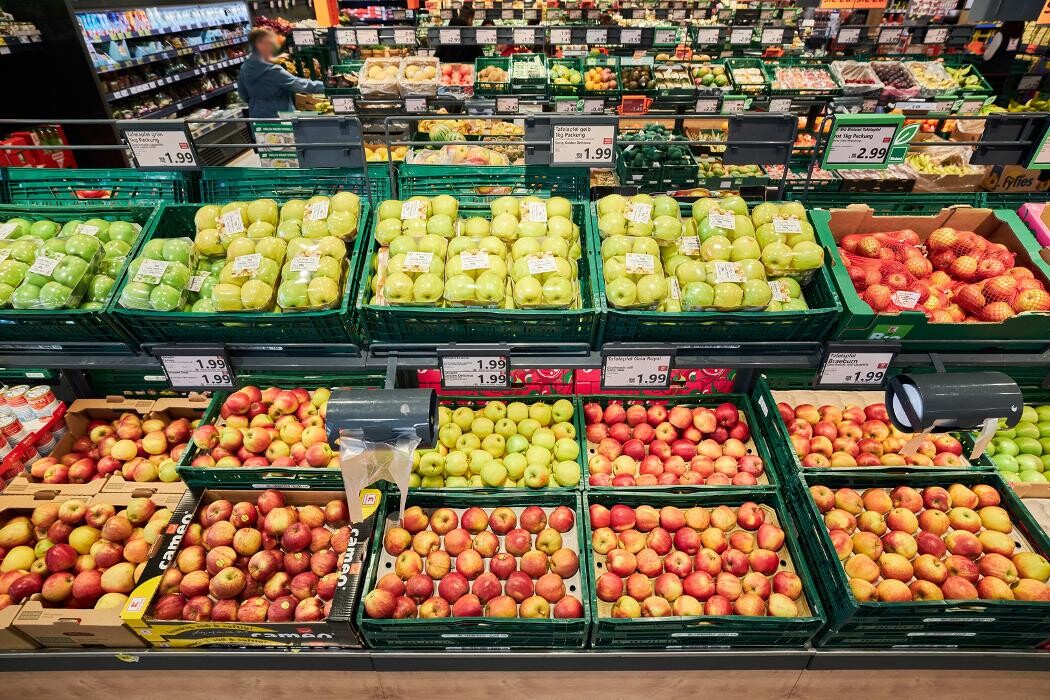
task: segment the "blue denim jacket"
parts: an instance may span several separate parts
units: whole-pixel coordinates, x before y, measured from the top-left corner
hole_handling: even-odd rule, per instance
[[[238,79],[238,94],[249,106],[249,116],[253,118],[276,118],[279,112],[287,112],[294,111],[293,94],[298,93],[313,94],[325,92],[323,82],[295,77],[278,65],[267,62],[253,52],[241,67]]]

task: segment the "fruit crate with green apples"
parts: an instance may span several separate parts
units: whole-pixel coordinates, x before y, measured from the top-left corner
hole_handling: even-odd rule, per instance
[[[854,470],[912,472],[935,470],[989,470],[993,466],[986,455],[970,459],[974,444],[970,432],[930,435],[914,455],[906,456],[900,454],[911,436],[892,427],[884,402],[884,393],[877,391],[811,390],[812,373],[806,378],[794,381],[775,378],[757,384],[756,393],[761,399],[759,406],[768,429],[770,448],[775,456],[774,464],[782,481],[795,480],[799,472]]]
[[[77,230],[96,229],[93,235],[102,240],[103,255],[97,269],[84,277],[79,284],[87,284],[77,308],[47,310],[34,308],[0,308],[0,322],[5,340],[27,342],[77,342],[134,344],[133,338],[105,309],[118,296],[117,292],[129,264],[159,215],[158,209],[152,206],[20,205],[0,205],[0,221],[9,222],[18,219],[44,227],[35,239],[31,228],[27,240],[58,240],[66,226],[74,225]],[[97,230],[106,223],[125,222],[134,225],[129,232],[122,227],[119,239],[110,240],[110,232]],[[14,275],[6,282],[17,288],[5,302],[9,305],[17,294],[25,273],[10,268],[9,273]],[[10,230],[7,234],[12,256],[22,236]],[[18,264],[28,270],[32,259],[27,257],[28,262]],[[7,262],[15,263],[17,256]],[[54,223],[45,227],[45,222]]]
[[[200,183],[201,201],[205,203],[225,204],[236,201],[249,201],[262,198],[272,198],[282,202],[291,199],[307,199],[316,195],[329,195],[341,191],[354,192],[363,198],[367,197],[371,186],[371,198],[384,197],[390,188],[385,164],[373,170],[370,166],[367,177],[361,168],[336,168],[330,169],[206,167],[202,170]],[[384,191],[377,191],[376,179],[381,179]]]
[[[475,59],[475,74],[474,91],[477,96],[493,96],[511,93],[510,73],[511,69],[511,59],[506,57],[482,57]],[[494,79],[501,76],[502,80]]]
[[[601,311],[600,342],[620,341],[625,342],[687,342],[703,339],[724,341],[819,340],[826,338],[838,319],[842,306],[826,266],[819,266],[809,281],[797,285],[798,292],[806,303],[806,308],[783,309],[775,311],[731,310],[676,310],[618,307],[608,301],[608,286],[600,253],[601,243],[597,205],[591,204],[588,235],[594,259]],[[680,292],[687,286],[679,284]]]
[[[73,202],[88,206],[110,206],[121,207],[155,205],[163,203],[177,203],[190,201],[194,195],[194,186],[189,174],[183,172],[145,171],[134,169],[5,168],[2,172],[3,201],[20,205],[58,205]]]
[[[725,64],[733,84],[739,92],[751,95],[766,94],[769,90],[771,79],[762,60],[750,57],[733,57],[725,59]]]
[[[500,308],[478,305],[396,305],[376,303],[372,282],[376,274],[381,246],[373,235],[382,214],[377,208],[377,218],[368,242],[367,255],[361,273],[356,305],[360,312],[361,334],[372,342],[416,342],[423,337],[432,342],[515,342],[519,341],[568,342],[593,344],[597,330],[599,301],[593,263],[586,247],[584,231],[586,226],[586,206],[579,202],[571,203],[573,223],[580,229],[581,257],[576,261],[579,286],[575,301],[566,308]],[[460,219],[490,216],[489,206],[465,203],[457,208]],[[391,200],[399,212],[402,205],[400,201]],[[490,205],[496,207],[501,200],[497,198]],[[509,292],[504,299],[514,299]]]
[[[999,474],[991,471],[900,473],[854,472],[807,474],[790,483],[786,495],[802,535],[803,551],[812,568],[827,614],[827,629],[816,639],[816,646],[833,648],[898,647],[1032,648],[1046,640],[1050,614],[1046,580],[1050,573],[1045,557],[1050,550],[1050,539]]]
[[[1004,246],[1015,267],[1027,270],[1023,275],[1044,290],[1042,294],[1030,294],[1038,305],[1050,300],[1045,291],[1050,286],[1050,267],[1040,256],[1040,246],[1015,213],[1007,210],[973,209],[965,206],[948,208],[927,216],[911,214],[878,216],[865,205],[852,205],[844,209],[811,210],[811,216],[819,238],[827,253],[827,261],[844,305],[844,312],[832,337],[842,340],[897,338],[909,343],[950,344],[959,340],[995,342],[1008,339],[1020,348],[1023,343],[1039,348],[1050,339],[1050,310],[1028,310],[1016,305],[1022,292],[1018,291],[1012,306],[1006,302],[989,302],[977,284],[965,285],[980,290],[968,304],[975,311],[969,312],[953,301],[951,306],[963,309],[963,317],[949,316],[941,309],[930,311],[944,319],[936,323],[921,310],[885,311],[877,313],[857,291],[839,248],[839,243],[849,235],[907,231],[916,233],[920,243],[928,243],[933,233],[938,232],[937,246],[945,236],[957,240],[961,234],[972,233],[966,240],[977,239],[986,247],[990,244]],[[998,310],[1004,306],[1002,320],[995,322],[982,320],[986,306]],[[931,252],[931,260],[937,262],[939,251]],[[898,201],[905,202],[911,197],[900,197]],[[948,280],[959,281],[953,273]],[[890,300],[879,298],[878,305]],[[970,323],[960,324],[963,319],[971,319]],[[940,269],[932,274],[945,274]],[[973,274],[971,282],[979,279]]]
[[[589,635],[593,604],[587,570],[589,566],[581,492],[566,491],[523,493],[519,491],[478,495],[417,492],[409,494],[403,520],[398,521],[399,498],[389,493],[371,549],[363,603],[359,605],[354,623],[369,647],[380,649],[536,649],[585,647]]]
[[[357,342],[352,333],[351,306],[361,253],[368,228],[369,203],[362,199],[356,239],[346,244],[348,250],[346,268],[338,285],[342,284],[337,301],[331,308],[299,311],[228,311],[224,312],[192,311],[161,311],[126,308],[121,304],[120,294],[113,295],[107,310],[109,316],[115,318],[130,336],[143,343],[192,342],[258,342],[268,344],[287,342],[304,343],[340,343]],[[155,239],[193,238],[196,230],[195,217],[200,205],[163,205],[145,232],[143,246]],[[126,275],[121,283],[121,292],[132,280]]]
[[[417,449],[414,455],[410,487],[425,492],[463,493],[466,488],[472,494],[501,491],[505,489],[527,489],[540,491],[581,489],[586,481],[586,459],[578,438],[579,403],[577,398],[562,399],[546,396],[500,396],[487,393],[484,397],[441,395],[439,402],[438,444],[429,449]]]
[[[1009,429],[1000,420],[999,428],[987,447],[986,456],[1004,479],[1011,483],[1047,485],[1048,481],[1047,473],[1050,469],[1050,391],[1027,388],[1024,392],[1025,402],[1019,422]]]
[[[590,544],[589,588],[594,592],[591,646],[598,648],[731,648],[754,647],[802,648],[823,628],[825,616],[800,543],[799,533],[781,496],[776,491],[739,489],[681,493],[628,490],[585,494],[586,539]]]
[[[554,58],[548,59],[549,75],[549,89],[552,96],[578,96],[583,88],[582,67],[582,60],[578,57],[570,57],[566,58]]]
[[[403,200],[417,195],[430,196],[443,193],[456,197],[462,204],[488,205],[495,197],[529,195],[543,197],[560,196],[580,203],[589,199],[589,170],[580,168],[554,168],[543,166],[486,166],[483,171],[484,177],[479,179],[476,169],[457,166],[445,166],[402,164],[398,171],[398,194]]]
[[[744,394],[725,393],[699,396],[667,397],[607,394],[580,397],[576,431],[583,446],[588,473],[586,491],[594,493],[634,489],[677,490],[748,489],[767,490],[777,488],[777,470],[752,397]]]

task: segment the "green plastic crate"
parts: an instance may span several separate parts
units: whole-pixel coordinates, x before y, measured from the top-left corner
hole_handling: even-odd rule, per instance
[[[365,173],[360,169],[343,168],[333,169],[229,168],[225,167],[207,167],[202,170],[201,186],[201,202],[222,204],[235,201],[249,201],[262,198],[271,198],[281,202],[291,199],[305,199],[317,195],[331,195],[341,191],[353,192],[365,199],[368,194]],[[367,180],[371,181],[371,171]]]
[[[787,648],[802,648],[821,630],[825,620],[821,602],[799,543],[799,533],[781,496],[773,490],[743,490],[675,493],[624,490],[611,493],[588,492],[585,496],[586,507],[598,504],[610,507],[619,503],[630,506],[649,505],[655,508],[670,505],[684,509],[696,506],[710,508],[720,505],[737,506],[749,501],[772,508],[785,535],[785,545],[795,572],[803,583],[803,597],[809,609],[801,606],[806,615],[793,618],[741,616],[737,615],[623,619],[599,617],[597,599],[590,601],[593,612],[591,646],[598,648],[657,648],[661,649],[770,647]],[[589,587],[593,592],[600,573],[593,551],[589,555]],[[586,537],[589,545],[593,532],[587,516]]]
[[[4,201],[14,204],[57,205],[72,202],[88,206],[142,206],[190,201],[193,189],[190,175],[183,172],[143,171],[135,169],[111,169],[5,168],[3,172]]]
[[[612,341],[629,342],[774,341],[821,341],[827,337],[842,311],[842,305],[826,266],[820,268],[809,283],[803,285],[803,294],[812,308],[803,312],[660,312],[648,310],[613,309],[607,302],[600,253],[600,235],[597,228],[596,206],[591,204],[589,220],[589,246],[594,256],[594,266],[601,312],[599,344]]]
[[[575,201],[585,201],[589,199],[589,170],[581,168],[553,168],[546,166],[496,166],[469,168],[458,166],[445,166],[402,164],[398,170],[398,195],[404,199],[417,195],[449,194],[457,198],[461,204],[487,204],[497,197],[509,195],[516,196],[534,195],[545,198],[560,196]]]
[[[475,60],[475,74],[474,91],[475,95],[483,97],[507,94],[511,92],[510,75],[510,58],[502,57],[480,57]],[[507,75],[507,82],[498,82],[480,81],[478,77],[482,70],[490,66],[495,66],[504,70]]]
[[[357,605],[355,624],[369,647],[381,649],[525,649],[582,648],[588,639],[593,607],[590,582],[586,573],[589,563],[589,535],[584,537],[584,513],[581,493],[573,491],[525,493],[518,491],[478,495],[413,492],[408,497],[408,506],[418,505],[429,513],[440,507],[463,509],[474,506],[489,510],[496,507],[523,508],[534,504],[546,509],[564,505],[574,510],[576,517],[574,531],[577,536],[580,566],[579,582],[566,585],[566,594],[576,596],[583,604],[583,618],[550,619],[463,617],[386,619],[373,619],[365,616],[364,605]],[[381,566],[383,533],[397,522],[399,499],[394,492],[385,498],[381,533],[377,528],[369,556],[365,591],[371,591],[380,577],[394,569]]]
[[[119,305],[119,292],[113,296],[106,313],[116,318],[127,333],[142,343],[205,342],[222,342],[275,344],[286,343],[346,343],[357,342],[352,333],[351,307],[365,235],[369,225],[369,203],[362,199],[357,238],[348,245],[349,257],[343,294],[337,307],[325,310],[280,313],[276,312],[217,312],[213,313],[169,312],[129,309]],[[145,233],[144,241],[157,238],[195,237],[194,216],[200,205],[163,205]],[[119,287],[127,283],[126,275]]]
[[[960,340],[983,341],[994,347],[1000,341],[1012,341],[1019,346],[1023,342],[1041,348],[1050,338],[1050,314],[1032,312],[1010,318],[1000,323],[929,323],[926,315],[919,311],[906,311],[894,314],[877,314],[861,299],[848,275],[837,247],[835,234],[831,231],[832,213],[825,210],[811,210],[810,214],[819,241],[826,250],[826,264],[830,269],[845,309],[833,337],[840,340],[854,340],[878,338],[901,338],[907,343],[937,343],[947,347]],[[1012,210],[974,210],[992,217],[981,221],[979,235],[998,232],[1004,244],[1018,255],[1017,263],[1029,268],[1046,286],[1050,288],[1050,266],[1040,258],[1040,247],[1029,230]],[[935,228],[953,223],[950,210],[943,210],[933,217],[923,217],[902,212],[879,221],[872,221],[873,230],[894,231],[905,227],[915,229],[923,240]],[[870,232],[867,228],[856,231],[841,229],[838,234]]]
[[[935,214],[947,207],[960,205],[971,206],[981,206],[980,193],[916,194],[897,192],[827,192],[816,191],[802,193],[799,198],[807,207],[829,209],[846,207],[853,204],[865,204],[873,209],[878,215],[909,215],[922,216]]]
[[[68,342],[133,344],[133,339],[108,312],[108,308],[101,310],[70,309],[56,310],[13,309],[0,309],[0,338],[8,342],[36,342],[59,343]],[[0,205],[0,220],[5,221],[14,217],[21,217],[31,221],[46,220],[62,223],[78,219],[100,218],[111,221],[120,220],[129,221],[142,225],[142,230],[117,277],[108,300],[110,304],[119,296],[118,292],[128,266],[156,223],[160,211],[152,206],[82,206]]]
[[[584,58],[583,64],[584,76],[584,83],[582,94],[590,96],[601,96],[615,98],[621,94],[620,71],[620,62],[618,56],[591,56],[589,55]],[[616,78],[616,85],[613,89],[605,90],[594,90],[586,88],[586,72],[593,68],[609,68]]]
[[[163,370],[159,368],[155,370],[89,370],[86,374],[94,396],[120,396],[138,398],[156,398],[179,395],[181,393],[172,389]]]
[[[581,79],[579,83],[558,84],[549,79],[550,91],[551,96],[578,96],[581,92],[583,88],[583,82],[582,77],[583,71],[582,62],[579,57],[569,57],[567,58],[553,58],[548,60],[548,72],[556,65],[565,66],[580,73]]]
[[[372,235],[368,235],[369,245],[358,286],[356,307],[359,311],[360,333],[371,342],[417,343],[422,342],[544,342],[593,344],[597,331],[599,302],[593,264],[588,255],[587,244],[584,240],[586,223],[582,204],[573,203],[573,218],[581,230],[582,257],[578,264],[580,287],[580,308],[562,310],[544,309],[509,309],[469,307],[439,308],[379,305],[370,303],[374,260],[379,248]],[[459,212],[461,218],[489,215],[489,208],[476,205],[463,205],[462,200]]]
[[[830,69],[829,64],[825,62],[800,59],[785,59],[765,65],[770,84],[770,94],[777,96],[798,96],[823,97],[838,96],[842,94],[842,88],[839,82]],[[777,67],[822,70],[827,74],[836,87],[832,89],[820,88],[778,88],[773,85]]]
[[[511,93],[518,95],[545,95],[548,82],[547,63],[546,54],[520,53],[511,57],[510,83]],[[543,65],[542,77],[515,78],[515,65],[520,64],[536,62],[537,60]]]
[[[364,63],[364,60],[348,60],[343,63],[332,66],[332,75],[359,74],[360,70]],[[359,87],[332,87],[326,89],[326,95],[330,96],[347,95],[359,95],[360,91]]]
[[[659,404],[668,407],[683,405],[690,407],[702,406],[713,408],[727,401],[735,404],[744,415],[744,421],[750,430],[755,452],[764,462],[766,482],[748,487],[726,485],[716,486],[678,484],[666,486],[594,486],[589,483],[589,475],[585,490],[590,493],[618,493],[624,491],[653,491],[659,493],[669,490],[685,491],[696,490],[700,491],[723,490],[737,491],[742,489],[755,490],[777,489],[778,475],[774,460],[777,455],[772,450],[756,409],[754,402],[758,395],[757,390],[751,395],[732,393],[717,393],[701,395],[651,396],[628,394],[599,394],[579,397],[576,431],[582,448],[582,457],[587,463],[594,454],[588,447],[583,406],[591,402],[597,402],[604,407],[615,400],[623,403],[625,407],[638,403],[650,406]]]
[[[770,76],[762,60],[757,58],[749,57],[731,57],[724,60],[731,80],[736,89],[736,92],[751,95],[765,94],[769,91],[771,81]],[[763,79],[763,84],[751,83],[743,83],[738,79],[737,72],[742,69],[749,69],[751,68],[759,70]]]
[[[808,492],[809,486],[822,485],[832,489],[848,487],[858,490],[907,486],[917,489],[933,486],[988,484],[999,491],[1003,507],[1009,512],[1019,534],[1038,552],[1045,556],[1050,552],[1050,539],[1002,478],[994,472],[934,472],[906,475],[882,472],[804,474],[788,488],[787,498],[802,534],[801,541],[826,609],[828,626],[815,642],[819,647],[836,648],[869,647],[876,643],[883,646],[904,647],[1031,648],[1045,641],[1050,624],[1050,603],[1012,600],[921,601],[895,603],[858,601],[850,589],[846,575],[829,537],[821,515]]]

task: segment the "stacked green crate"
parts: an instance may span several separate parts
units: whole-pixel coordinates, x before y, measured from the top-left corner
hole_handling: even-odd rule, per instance
[[[190,175],[184,172],[145,171],[130,169],[7,168],[3,172],[3,202],[22,205],[55,205],[73,202],[87,206],[112,206],[119,207],[151,205],[191,201],[193,194],[193,185]]]

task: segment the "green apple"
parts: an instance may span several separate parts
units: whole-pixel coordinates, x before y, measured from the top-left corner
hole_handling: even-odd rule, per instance
[[[747,259],[752,259],[756,260],[760,258],[762,250],[758,242],[754,237],[748,236],[741,236],[732,241],[730,261],[739,261]]]
[[[277,202],[271,199],[260,199],[250,202],[247,206],[247,221],[253,224],[258,222],[268,224],[271,228],[277,225],[279,217],[279,208]]]
[[[481,217],[470,217],[464,222],[463,229],[466,236],[476,237],[489,235],[490,229],[490,224],[488,220]]]
[[[462,434],[462,430],[458,424],[454,422],[450,422],[440,427],[438,437],[440,443],[449,449],[454,448]]]
[[[29,266],[22,262],[12,259],[8,259],[0,263],[0,283],[8,285],[12,287],[17,287],[23,280],[26,272]]]
[[[1027,404],[1023,406],[1020,421],[1030,423],[1035,423],[1039,421],[1038,413],[1035,407]]]
[[[498,487],[503,485],[508,475],[508,471],[504,464],[498,461],[493,461],[486,464],[482,467],[481,474],[482,480],[486,486]]]
[[[572,302],[576,295],[574,284],[564,277],[555,276],[551,276],[543,283],[542,290],[542,295],[545,306],[553,308],[567,308]]]
[[[706,282],[701,281],[689,283],[682,288],[682,297],[681,301],[683,309],[690,310],[700,310],[711,308],[714,304],[714,299],[715,291],[714,287]]]
[[[444,470],[447,475],[454,476],[463,476],[467,474],[469,467],[469,459],[467,454],[463,452],[454,450],[448,453],[444,458]],[[425,454],[421,459],[421,466],[426,456]]]
[[[741,308],[743,304],[743,289],[741,285],[736,283],[719,283],[714,286],[714,300],[713,304],[717,308],[725,310],[733,310]]]
[[[603,236],[618,235],[625,235],[627,231],[627,222],[622,213],[616,212],[609,212],[600,216],[598,222],[599,231]]]
[[[526,441],[530,441],[535,431],[542,427],[542,423],[538,420],[531,417],[519,421],[517,425],[518,434],[526,439]],[[510,451],[525,451],[523,450],[507,450]]]
[[[1050,422],[1050,405],[1036,406],[1037,417],[1039,422],[1043,422],[1045,421]]]
[[[762,308],[766,307],[772,299],[772,293],[767,283],[763,280],[748,280],[743,283],[743,306],[755,308],[761,307]]]
[[[766,277],[765,268],[761,261],[756,259],[746,259],[736,262],[739,272],[743,274],[744,278],[748,280],[754,280],[765,281]]]
[[[581,478],[581,471],[578,463],[574,460],[563,460],[554,465],[552,478],[557,482],[558,486],[569,488],[577,486]]]
[[[678,219],[680,216],[680,208],[678,203],[674,198],[667,195],[659,195],[653,198],[653,213],[654,217],[665,216],[669,216]]]
[[[56,281],[46,282],[39,290],[38,305],[39,308],[52,310],[61,308],[67,304],[71,299],[73,292],[72,288]]]
[[[512,436],[517,434],[517,428],[514,422],[507,418],[501,418],[496,421],[494,425],[494,432],[508,440]]]
[[[441,297],[443,289],[443,283],[440,277],[433,273],[421,273],[415,280],[413,284],[413,301],[419,303],[434,303]]]
[[[504,214],[512,215],[516,219],[520,217],[520,212],[519,201],[514,197],[504,196],[493,200],[490,204],[490,209],[494,217]]]
[[[445,281],[444,290],[444,298],[448,301],[454,303],[459,303],[468,302],[474,300],[476,295],[475,284],[474,279],[467,275],[463,274],[454,274]]]
[[[37,306],[41,287],[31,283],[27,282],[22,284],[14,290],[11,300],[14,308],[21,309],[34,308]]]
[[[331,306],[339,297],[339,287],[337,281],[331,277],[320,276],[316,276],[309,282],[308,289],[308,294],[310,306],[315,308]]]
[[[1020,454],[1029,454],[1039,456],[1042,454],[1042,446],[1037,439],[1030,437],[1019,437],[1015,440]]]
[[[655,305],[664,299],[668,293],[668,289],[666,281],[663,275],[659,273],[645,275],[639,279],[636,286],[638,303],[647,306]]]
[[[1043,464],[1040,457],[1032,454],[1022,453],[1015,458],[1018,465],[1019,471],[1043,471]]]
[[[609,212],[618,212],[622,213],[626,207],[627,199],[623,196],[619,194],[610,194],[600,199],[597,204],[597,210],[599,215],[603,215]]]
[[[1044,473],[1036,471],[1023,471],[1019,473],[1020,481],[1027,483],[1038,483],[1043,484],[1050,483],[1044,474]]]
[[[747,203],[740,197],[735,195],[722,198],[718,203],[718,207],[724,210],[737,214],[746,216],[748,213]]]
[[[784,243],[777,242],[773,242],[763,248],[762,252],[761,259],[767,270],[785,270],[792,269],[792,265],[794,258],[794,250]]]
[[[701,258],[705,261],[726,261],[730,260],[732,253],[732,243],[728,237],[720,235],[716,235],[708,238],[702,242],[700,250]]]
[[[1040,432],[1036,424],[1031,422],[1021,421],[1015,427],[1016,437],[1034,438],[1036,439],[1040,437]]]
[[[1005,453],[996,453],[992,459],[992,460],[1000,471],[1014,472],[1019,472],[1019,466],[1015,457]]]
[[[277,292],[277,304],[284,309],[290,309],[303,308],[308,305],[308,283],[302,281],[290,280],[284,280],[279,286]]]
[[[260,279],[252,279],[245,282],[241,289],[241,304],[247,310],[259,310],[270,306],[274,291],[272,286],[266,282]],[[154,296],[151,293],[151,301]],[[159,288],[165,285],[160,285]]]
[[[787,218],[793,217],[797,218],[801,221],[806,221],[806,211],[804,207],[800,202],[794,201],[788,201],[779,204],[779,212],[780,216]]]
[[[652,227],[652,233],[655,239],[665,244],[677,241],[681,236],[682,227],[680,220],[676,217],[665,215],[660,215],[653,220]]]
[[[610,282],[606,285],[606,295],[610,303],[614,306],[624,308],[634,306],[638,301],[638,292],[635,283],[625,277],[621,277]]]
[[[84,277],[87,273],[88,269],[88,263],[84,260],[73,255],[66,255],[56,266],[53,271],[51,276],[53,280],[68,287],[75,287]]]
[[[519,452],[518,453],[508,454],[503,458],[503,463],[507,470],[509,478],[516,480],[521,479],[528,465],[528,463],[523,453]]]
[[[501,458],[505,453],[505,439],[497,434],[493,433],[486,436],[482,441],[481,448],[488,452],[495,458]]]
[[[576,460],[579,454],[579,446],[576,440],[568,438],[562,438],[557,440],[553,447],[554,458],[559,461]]]
[[[529,448],[529,441],[527,437],[521,434],[514,434],[506,438],[506,452],[510,454],[519,453],[523,453]]]
[[[539,305],[543,299],[543,285],[534,277],[529,276],[515,281],[513,294],[514,300],[518,307],[533,307]]]
[[[508,403],[507,408],[507,417],[516,423],[519,423],[529,418],[529,408],[527,404],[519,401]]]
[[[523,477],[525,484],[530,488],[544,488],[549,484],[550,478],[550,472],[546,465],[531,464],[525,469]]]
[[[771,223],[773,219],[778,213],[778,205],[774,203],[764,202],[757,205],[751,212],[751,217],[753,224],[757,227]]]
[[[691,283],[706,281],[705,267],[702,262],[686,259],[686,261],[678,265],[674,270],[674,274],[682,288]]]
[[[88,299],[91,301],[100,302],[106,300],[112,290],[115,280],[111,277],[102,274],[93,276],[88,287]]]
[[[221,211],[220,206],[208,204],[201,207],[197,210],[194,216],[194,223],[196,231],[208,229],[213,229],[217,227],[217,221]]]
[[[47,220],[41,220],[33,223],[30,227],[29,236],[45,240],[54,238],[58,233],[60,229],[59,225],[54,222]]]
[[[495,236],[503,240],[513,240],[517,237],[518,219],[513,215],[509,213],[502,213],[494,216],[489,227],[488,234]]]

